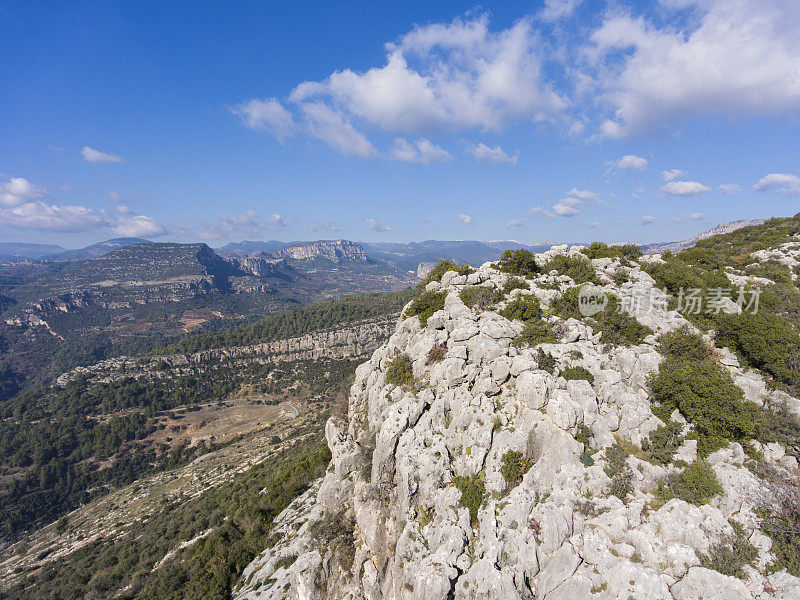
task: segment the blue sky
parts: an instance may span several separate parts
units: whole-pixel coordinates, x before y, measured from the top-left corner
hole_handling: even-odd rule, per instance
[[[795,214],[800,208],[800,4],[792,0],[667,0],[648,2],[559,0],[473,4],[455,2],[347,3],[11,2],[0,4],[0,237],[6,241],[51,242],[73,247],[111,237],[133,235],[160,240],[202,240],[218,246],[229,240],[346,238],[367,241],[439,239],[514,239],[531,244],[546,241],[658,241],[682,239],[726,220]]]

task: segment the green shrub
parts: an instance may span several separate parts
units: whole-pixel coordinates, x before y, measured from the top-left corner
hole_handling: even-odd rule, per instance
[[[524,347],[534,347],[543,343],[557,343],[558,339],[555,334],[551,325],[546,321],[542,320],[526,321],[521,333],[512,340],[513,346]]]
[[[633,475],[630,469],[627,465],[627,459],[630,454],[629,450],[617,442],[605,450],[606,467],[604,469],[605,473],[611,478],[611,486],[609,493],[619,498],[624,501],[628,494],[632,491],[633,487],[632,483]]]
[[[771,538],[773,544],[771,550],[777,559],[769,567],[771,571],[786,570],[793,575],[800,577],[800,483],[795,476],[760,464],[757,473],[766,482],[772,492],[768,502],[762,503],[757,510],[761,530]]]
[[[580,458],[581,461],[584,466],[589,467],[594,465],[594,460],[592,457],[596,451],[592,451],[590,447],[590,441],[593,436],[591,429],[582,422],[578,427],[578,433],[575,438],[579,443],[583,444],[584,449]]]
[[[538,368],[552,374],[554,373],[555,367],[557,362],[555,358],[550,352],[546,353],[540,348],[537,352],[536,360]]]
[[[509,295],[513,290],[517,289],[530,290],[530,284],[522,278],[518,277],[510,277],[507,281],[502,290],[505,295]]]
[[[504,251],[495,267],[502,272],[525,277],[530,277],[539,274],[540,270],[536,262],[534,254],[529,251],[524,249],[512,250],[509,249]]]
[[[758,549],[750,542],[742,525],[729,518],[729,523],[734,530],[734,534],[723,536],[721,540],[709,549],[709,554],[700,554],[699,558],[702,566],[709,569],[715,570],[725,575],[736,577],[741,579],[745,578],[744,566],[755,566],[758,556]]]
[[[487,310],[502,299],[503,295],[501,291],[493,287],[481,286],[467,286],[460,292],[459,296],[463,303],[471,308],[476,308],[480,310]]]
[[[419,289],[424,289],[430,282],[435,281],[440,282],[444,274],[449,271],[454,271],[461,275],[468,275],[475,272],[475,269],[468,265],[460,265],[453,261],[448,259],[440,261],[436,266],[434,266],[431,270],[419,284]]]
[[[665,503],[674,497],[696,505],[702,505],[707,503],[715,496],[724,492],[711,465],[706,460],[698,459],[679,473],[670,474],[666,479],[660,482],[655,492],[656,496]]]
[[[69,527],[69,521],[68,517],[64,516],[59,519],[56,523],[55,528],[56,534],[60,535],[66,532]]]
[[[385,380],[387,384],[398,386],[407,386],[413,384],[414,380],[412,359],[406,354],[399,354],[390,361],[387,368]]]
[[[764,371],[780,382],[797,388],[800,381],[800,335],[790,322],[780,316],[760,310],[757,314],[747,313],[736,315],[719,315],[715,317],[717,332],[717,345],[728,346],[744,359],[746,363]]]
[[[550,301],[549,312],[565,320],[572,318],[579,320],[584,319],[579,308],[579,294],[580,290],[579,286],[574,286],[568,288],[561,294]]]
[[[596,273],[588,259],[575,255],[556,255],[549,260],[542,268],[543,272],[548,273],[554,269],[561,275],[569,276],[576,284],[580,284],[588,282],[599,283]]]
[[[788,454],[796,458],[800,457],[800,420],[789,408],[785,402],[779,402],[759,407],[760,415],[758,422],[758,430],[757,439],[764,444],[773,442],[777,442],[786,448]]]
[[[564,369],[559,375],[568,381],[573,380],[584,380],[590,383],[594,383],[594,376],[589,370],[581,366],[574,366]]]
[[[634,345],[642,343],[645,337],[653,333],[651,329],[641,324],[638,320],[621,309],[618,298],[612,294],[608,294],[608,302],[604,309],[591,317],[584,317],[579,311],[579,298],[580,286],[569,287],[563,294],[551,300],[550,312],[565,320],[571,318],[584,321],[592,325],[594,329],[603,333],[601,338],[604,343],[615,345]]]
[[[443,309],[446,297],[446,292],[440,292],[426,291],[414,299],[406,311],[404,317],[418,316],[422,327],[426,327],[428,319],[437,311]]]
[[[660,426],[650,434],[648,438],[642,441],[642,449],[646,460],[663,465],[671,463],[675,453],[682,443],[682,426],[669,419],[665,426]]]
[[[530,321],[541,317],[541,303],[538,297],[532,294],[527,294],[516,298],[508,303],[504,309],[499,314],[510,320]]]
[[[738,441],[755,437],[759,413],[758,406],[745,400],[742,390],[734,382],[727,370],[709,358],[698,360],[669,355],[660,365],[657,375],[649,381],[655,402],[660,405],[660,414],[671,414],[676,408],[695,428],[695,433],[698,440],[698,451],[704,456],[725,444],[727,440]]]
[[[609,295],[607,306],[604,310],[590,318],[594,323],[597,329],[603,333],[601,338],[604,343],[615,345],[634,345],[641,344],[647,336],[653,333],[652,329],[641,324],[637,319],[621,309],[618,299],[614,295]]]
[[[684,326],[679,330],[662,334],[658,339],[659,345],[659,351],[662,355],[682,358],[692,360],[703,360],[711,357],[711,350],[706,344],[701,335],[692,332],[689,328]]]
[[[355,556],[356,545],[354,533],[355,527],[355,522],[352,516],[344,511],[338,513],[326,512],[320,520],[313,523],[310,527],[310,534],[315,541],[316,547],[324,552],[326,550],[330,551],[332,555],[336,557],[343,570],[348,571],[352,567]]]
[[[507,483],[509,488],[515,487],[522,481],[523,477],[532,465],[532,461],[524,456],[523,454],[515,451],[507,451],[501,458],[502,463],[501,468],[501,474]]]
[[[634,244],[610,245],[597,241],[591,243],[589,247],[581,251],[590,259],[609,258],[636,259],[643,255],[642,248]]]
[[[452,482],[461,493],[461,497],[459,502],[459,506],[467,508],[470,515],[470,520],[473,527],[478,523],[478,512],[484,501],[486,491],[485,489],[484,474],[482,470],[480,473],[468,476],[455,476]]]

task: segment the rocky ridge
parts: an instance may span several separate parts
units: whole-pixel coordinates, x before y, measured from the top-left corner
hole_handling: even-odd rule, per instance
[[[56,378],[56,385],[64,386],[81,374],[96,383],[105,383],[131,377],[137,379],[148,379],[186,374],[196,365],[214,364],[223,360],[228,364],[243,364],[255,361],[261,363],[320,359],[324,358],[337,360],[361,357],[376,349],[390,335],[397,315],[357,322],[352,325],[254,345],[212,349],[189,354],[175,354],[153,357],[144,363],[141,358],[123,357],[104,360],[87,367],[78,367]],[[159,368],[162,361],[169,367],[169,371]]]
[[[647,382],[663,358],[655,348],[658,334],[691,326],[680,314],[655,308],[635,316],[654,331],[641,345],[609,347],[601,342],[601,334],[574,318],[562,323],[561,343],[539,345],[557,359],[554,374],[542,369],[534,350],[512,345],[523,326],[492,311],[474,312],[459,299],[459,291],[469,284],[502,288],[508,277],[486,264],[468,277],[449,272],[427,289],[447,292],[444,309],[434,313],[423,328],[416,317],[399,321],[393,334],[356,372],[346,420],[329,419],[325,431],[333,456],[327,475],[277,518],[273,537],[281,540],[246,567],[235,595],[236,599],[439,599],[484,598],[553,600],[606,599],[779,599],[800,598],[800,580],[784,572],[769,574],[765,567],[773,558],[770,539],[759,530],[755,504],[769,493],[745,465],[743,448],[735,442],[707,457],[725,493],[698,507],[675,498],[652,510],[655,483],[673,470],[628,456],[632,488],[626,502],[611,494],[605,451],[617,440],[637,445],[662,423],[652,412]],[[747,578],[737,579],[703,567],[699,558],[725,537],[734,535],[732,521],[741,525],[758,551],[757,568],[745,567]],[[794,412],[800,412],[800,401],[768,389],[760,374],[741,367],[735,356],[725,349],[714,350],[748,399],[761,405],[769,396],[787,402]],[[637,265],[625,266],[615,259],[592,260],[606,291],[621,291],[612,281],[613,272],[627,271],[626,290],[649,291],[656,283]],[[512,296],[534,293],[546,304],[573,282],[554,272],[536,277],[532,291],[514,289]],[[401,352],[411,357],[416,385],[405,388],[385,383],[389,362]],[[509,484],[501,473],[503,458],[510,450],[530,458],[531,465],[520,481]],[[773,468],[797,473],[797,461],[779,445],[758,446]],[[461,500],[466,481],[481,482],[486,491],[473,519]],[[566,381],[558,373],[577,364],[589,370],[595,381]],[[592,465],[581,460],[585,447],[577,438],[588,427],[597,453]],[[689,463],[696,457],[696,442],[686,440],[675,456]],[[555,254],[576,254],[580,249],[562,246],[536,257],[540,265]],[[428,352],[441,343],[447,348],[444,360],[430,364]]]

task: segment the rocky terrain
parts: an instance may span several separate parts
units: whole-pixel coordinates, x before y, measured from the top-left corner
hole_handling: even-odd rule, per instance
[[[246,567],[234,595],[238,599],[364,600],[419,599],[654,600],[788,600],[800,597],[800,580],[783,570],[770,568],[778,552],[760,526],[759,507],[776,491],[750,468],[754,451],[775,474],[797,478],[797,460],[780,443],[728,442],[705,458],[721,488],[709,500],[693,502],[663,496],[664,482],[700,464],[697,439],[684,436],[694,428],[677,410],[670,416],[680,429],[680,445],[662,462],[643,460],[640,451],[665,422],[654,414],[650,381],[665,360],[658,339],[663,333],[696,331],[747,401],[759,406],[783,402],[797,415],[800,401],[770,387],[760,373],[741,365],[737,357],[679,314],[659,305],[633,315],[652,331],[637,344],[611,344],[584,319],[544,317],[556,338],[530,347],[516,342],[525,325],[500,314],[514,299],[535,295],[546,310],[573,284],[571,277],[552,271],[527,278],[532,289],[513,289],[482,309],[465,305],[463,292],[474,286],[500,290],[510,278],[487,263],[467,276],[451,271],[427,285],[428,291],[445,293],[443,304],[430,315],[401,318],[390,338],[356,371],[347,417],[329,419],[325,432],[333,457],[326,475],[276,519],[273,531],[279,541]],[[662,260],[656,254],[639,263],[609,258],[594,259],[590,264],[604,292],[650,294],[656,283],[642,267]],[[713,559],[734,543],[747,546],[753,555],[735,577]],[[580,249],[563,246],[536,257],[539,265],[560,256],[579,258]],[[398,383],[397,366],[407,360],[413,373]]]
[[[189,368],[205,364],[215,365],[222,361],[227,366],[239,364],[248,365],[257,362],[264,364],[291,361],[329,359],[339,360],[356,358],[372,352],[387,338],[393,328],[397,315],[391,315],[356,323],[352,325],[254,345],[211,349],[189,354],[177,354],[156,356],[146,359],[139,357],[121,357],[108,359],[87,367],[78,367],[56,378],[56,385],[63,386],[81,375],[91,382],[105,383],[128,378],[147,379],[179,375],[190,372]],[[169,373],[158,365],[162,363],[169,367]]]

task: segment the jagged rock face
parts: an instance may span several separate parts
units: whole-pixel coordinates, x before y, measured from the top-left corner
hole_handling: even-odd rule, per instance
[[[257,277],[269,277],[284,272],[288,267],[286,260],[282,258],[272,258],[262,253],[259,253],[244,257],[234,257],[229,259],[231,263],[239,270]]]
[[[629,456],[633,490],[626,503],[611,494],[602,451],[590,467],[580,461],[585,446],[576,439],[583,426],[590,428],[595,448],[606,449],[618,439],[638,443],[662,423],[651,411],[646,380],[663,359],[656,349],[656,335],[689,325],[678,313],[655,310],[639,319],[656,332],[637,347],[607,347],[590,327],[572,319],[564,323],[562,343],[540,345],[557,359],[555,375],[539,367],[536,352],[511,344],[523,326],[492,311],[476,313],[461,302],[459,292],[466,284],[502,287],[508,277],[485,265],[468,277],[451,272],[428,286],[447,293],[444,309],[433,314],[423,329],[417,318],[401,319],[389,340],[358,368],[351,392],[348,421],[329,420],[325,433],[334,458],[325,477],[277,518],[273,535],[281,539],[246,568],[234,597],[239,599],[462,600],[480,598],[518,600],[702,599],[800,599],[800,581],[784,572],[764,577],[763,568],[772,558],[769,539],[758,530],[754,507],[761,483],[743,464],[745,455],[737,443],[708,457],[726,493],[700,508],[674,498],[655,511],[648,508],[656,482],[668,469]],[[727,519],[734,518],[746,527],[759,551],[759,571],[749,568],[746,582],[700,567],[700,555],[733,530]],[[760,403],[769,392],[758,374],[743,369],[728,351],[721,360],[750,398]],[[410,390],[385,383],[389,362],[400,352],[411,356],[416,385]],[[530,457],[532,464],[520,481],[508,483],[501,472],[503,456],[511,450]],[[473,519],[462,501],[463,479],[472,476],[486,487]],[[557,373],[577,364],[591,371],[595,381],[566,381]],[[638,267],[628,268],[629,288],[651,288],[655,282]],[[532,291],[514,290],[513,295],[535,293],[546,305],[558,292],[533,285]],[[796,468],[777,448],[764,454],[777,466]],[[592,261],[600,275],[623,267],[608,258]],[[428,353],[437,343],[446,345],[445,359],[429,365]],[[569,278],[543,274],[536,283],[566,286]],[[686,442],[677,453],[684,460],[693,460],[697,443]],[[576,252],[561,246],[546,254]]]
[[[367,257],[361,245],[347,240],[336,240],[334,241],[318,241],[288,245],[271,252],[272,256],[279,258],[289,258],[297,260],[306,260],[318,258],[324,258],[337,263],[345,261],[366,261]]]

